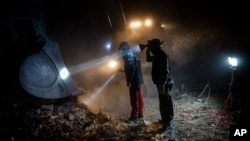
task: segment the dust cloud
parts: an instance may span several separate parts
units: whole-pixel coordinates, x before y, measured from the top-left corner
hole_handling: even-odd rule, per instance
[[[125,80],[125,74],[120,72],[117,73],[113,74],[103,85],[98,88],[95,88],[91,91],[87,92],[87,94],[82,96],[78,96],[78,102],[83,103],[84,103],[93,109],[97,111],[102,111],[114,113],[123,116],[127,116],[130,114],[131,106],[130,108],[129,97],[129,90],[124,80]]]
[[[224,59],[219,54],[222,50],[221,44],[224,40],[223,33],[218,31],[217,29],[199,28],[185,28],[182,26],[173,24],[169,24],[168,28],[152,29],[148,31],[136,31],[128,30],[117,32],[113,37],[112,53],[117,53],[120,42],[127,41],[133,46],[140,44],[146,44],[149,39],[158,38],[163,41],[163,49],[169,54],[171,63],[171,72],[176,85],[196,83],[206,83],[210,81],[217,81],[214,79],[220,79],[217,75],[211,74],[218,71],[223,72],[221,61],[215,59]],[[118,73],[91,103],[92,107],[102,110],[123,115],[128,115],[130,112],[130,107],[128,89],[125,83],[125,74]],[[80,86],[87,90],[89,92],[83,97],[79,97],[80,102],[81,101],[92,96],[109,78],[113,74],[119,69],[111,70],[106,67],[104,63],[79,73],[77,75],[73,76]],[[145,80],[150,82],[150,69],[151,65],[146,62],[145,51],[139,53],[142,64],[142,69]],[[119,58],[120,68],[122,67],[122,62]],[[213,59],[208,59],[211,55]],[[213,66],[214,62],[218,63]]]
[[[196,67],[195,64],[203,64],[198,60],[202,61],[208,57],[209,52],[213,52],[212,48],[212,44],[218,39],[220,39],[222,35],[215,30],[206,29],[186,28],[180,25],[172,23],[168,23],[165,28],[155,28],[144,30],[138,31],[140,30],[129,30],[117,32],[115,36],[115,41],[117,41],[116,46],[118,46],[121,41],[128,41],[131,45],[146,44],[148,40],[155,38],[159,38],[160,40],[164,42],[162,46],[163,48],[170,57],[172,73],[176,80],[178,83],[195,81],[196,76],[192,76],[192,71],[197,69],[197,65]],[[142,51],[140,54],[142,64],[147,64],[146,60],[145,51]]]

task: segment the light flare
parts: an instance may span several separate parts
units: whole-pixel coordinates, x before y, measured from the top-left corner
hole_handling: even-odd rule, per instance
[[[146,19],[144,24],[145,24],[146,27],[151,27],[152,23],[152,20],[148,19]]]
[[[69,71],[65,68],[64,68],[60,70],[60,76],[63,80],[67,78],[69,75]]]
[[[228,57],[228,61],[231,66],[233,67],[237,67],[238,64],[237,59],[238,58],[234,58]]]
[[[108,63],[109,68],[116,68],[118,64],[117,65],[117,61],[113,60],[110,60]]]

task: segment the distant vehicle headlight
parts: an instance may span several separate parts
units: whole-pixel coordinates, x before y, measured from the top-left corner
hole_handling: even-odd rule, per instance
[[[146,19],[144,24],[145,24],[146,27],[150,27],[152,25],[152,21],[150,19]]]
[[[131,22],[130,27],[133,28],[138,28],[142,26],[140,25],[142,25],[140,21],[134,21],[136,22]]]

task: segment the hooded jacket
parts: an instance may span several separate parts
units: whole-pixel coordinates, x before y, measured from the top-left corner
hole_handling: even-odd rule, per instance
[[[138,54],[134,52],[131,48],[127,47],[122,49],[122,55],[124,63],[124,67],[125,73],[127,84],[136,85],[144,84],[143,83],[143,78],[141,68],[141,63]]]

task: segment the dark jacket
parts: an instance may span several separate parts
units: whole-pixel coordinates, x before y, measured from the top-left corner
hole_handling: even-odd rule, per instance
[[[122,54],[124,62],[124,67],[126,78],[127,84],[136,85],[144,84],[143,83],[143,78],[141,68],[141,63],[138,54],[134,52],[131,48],[127,48],[127,49],[122,51]]]
[[[155,51],[153,55],[151,55],[149,50],[147,50],[146,55],[146,61],[148,62],[152,62],[152,69],[151,73],[154,84],[164,84],[169,77],[170,79],[170,71],[169,56],[160,48],[156,51]]]

